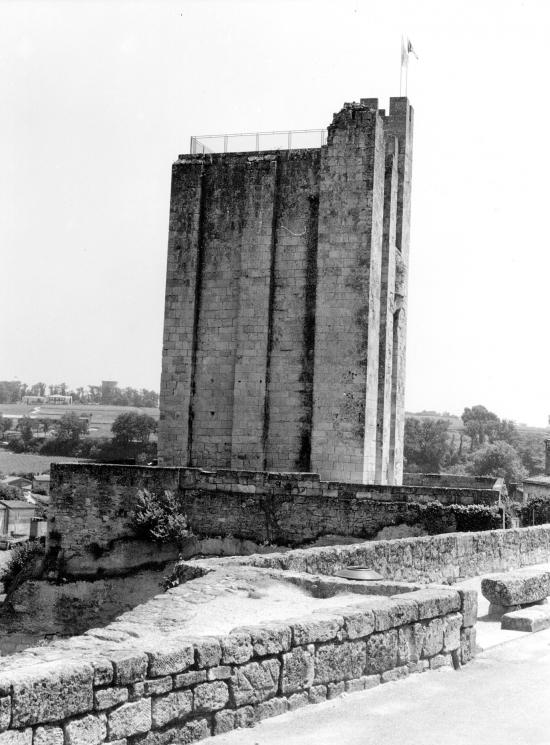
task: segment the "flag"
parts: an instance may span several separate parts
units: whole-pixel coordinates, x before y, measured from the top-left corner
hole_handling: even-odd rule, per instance
[[[411,53],[415,56],[417,60],[419,59],[418,56],[415,51],[410,40],[407,40],[407,54],[411,54]]]

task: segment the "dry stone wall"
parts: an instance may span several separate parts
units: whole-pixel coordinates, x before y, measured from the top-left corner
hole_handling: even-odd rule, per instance
[[[106,628],[92,630],[83,636],[59,641],[47,647],[38,647],[0,661],[0,745],[161,745],[195,741],[336,696],[344,692],[362,690],[418,672],[469,661],[475,650],[475,612],[472,591],[457,591],[442,587],[402,593],[391,598],[375,596],[361,599],[359,603],[305,617],[239,628],[223,636],[188,638],[180,631],[150,633],[147,624],[124,622],[124,617]],[[147,618],[146,606],[132,618]]]
[[[132,510],[139,492],[161,493],[168,490],[178,495],[181,512],[187,516],[191,528],[198,536],[231,536],[260,543],[266,542],[288,546],[300,546],[328,534],[370,538],[385,526],[414,520],[418,513],[414,503],[438,500],[445,504],[493,504],[499,493],[493,490],[395,486],[377,486],[320,481],[318,474],[286,474],[238,471],[86,465],[53,465],[52,470],[51,503],[49,510],[49,547],[58,551],[64,570],[70,575],[90,575],[99,571],[122,572],[140,565],[165,562],[176,555],[175,547],[137,540],[132,524]]]

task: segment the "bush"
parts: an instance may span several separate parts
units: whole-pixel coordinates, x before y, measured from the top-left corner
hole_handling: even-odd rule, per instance
[[[502,519],[501,514],[496,506],[475,505],[453,505],[445,506],[436,501],[426,504],[414,503],[410,505],[417,513],[415,523],[423,526],[430,535],[451,532],[472,532],[498,529],[502,527]]]
[[[146,489],[137,491],[137,503],[131,515],[131,522],[136,534],[162,543],[169,542],[181,543],[183,539],[193,534],[188,525],[187,517],[182,511],[182,507],[173,491],[167,490],[159,494],[153,494]]]
[[[45,555],[45,548],[39,541],[30,541],[19,545],[13,550],[9,560],[0,576],[0,580],[4,585],[5,592],[8,593],[14,589],[22,580],[29,578],[34,575],[38,567],[38,563],[42,560]]]
[[[521,506],[519,511],[522,525],[525,526],[546,524],[550,522],[550,499],[546,497],[534,497],[529,499],[526,505]]]

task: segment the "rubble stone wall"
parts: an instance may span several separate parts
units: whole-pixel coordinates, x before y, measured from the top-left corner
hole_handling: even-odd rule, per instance
[[[398,540],[365,542],[351,545],[295,550],[284,553],[233,559],[240,563],[265,568],[273,568],[318,574],[332,575],[352,564],[365,565],[380,572],[383,577],[396,580],[434,582],[449,581],[546,562],[550,559],[550,524],[525,528],[464,533],[454,533]]]
[[[256,721],[351,691],[362,690],[418,672],[451,664],[457,666],[470,660],[475,649],[476,591],[456,591],[444,587],[403,593],[391,598],[375,596],[345,607],[297,619],[237,629],[223,636],[188,639],[180,633],[140,636],[139,629],[114,623],[110,626],[1,660],[0,667],[0,745],[161,745],[194,741],[239,727],[250,726]]]
[[[260,543],[267,542],[284,546],[300,546],[328,534],[369,539],[387,525],[414,521],[419,511],[414,503],[437,500],[444,504],[494,504],[499,493],[490,489],[459,489],[428,487],[365,485],[320,481],[318,474],[285,474],[241,471],[87,465],[53,465],[48,540],[50,548],[57,547],[62,552],[67,574],[94,574],[99,568],[124,570],[138,566],[165,562],[174,557],[174,547],[137,541],[130,519],[138,492],[146,490],[157,494],[169,489],[178,494],[182,512],[187,516],[191,529],[199,536],[231,536]]]

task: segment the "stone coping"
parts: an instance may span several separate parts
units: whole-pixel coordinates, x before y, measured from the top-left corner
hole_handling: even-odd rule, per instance
[[[177,616],[182,592],[207,592],[224,576],[231,576],[231,567],[221,560],[217,565],[196,563],[191,569],[197,577],[171,589],[114,621],[103,629],[92,629],[80,636],[59,640],[0,660],[0,745],[99,745],[104,742],[121,745],[163,745],[174,742],[189,742],[292,709],[307,703],[315,703],[348,690],[358,690],[443,665],[468,662],[474,650],[477,593],[442,586],[422,587],[386,581],[384,589],[394,595],[358,596],[357,602],[296,618],[237,628],[224,635],[188,637]],[[352,581],[309,576],[305,579],[332,593],[346,589]],[[251,568],[243,570],[275,576],[279,573]]]

